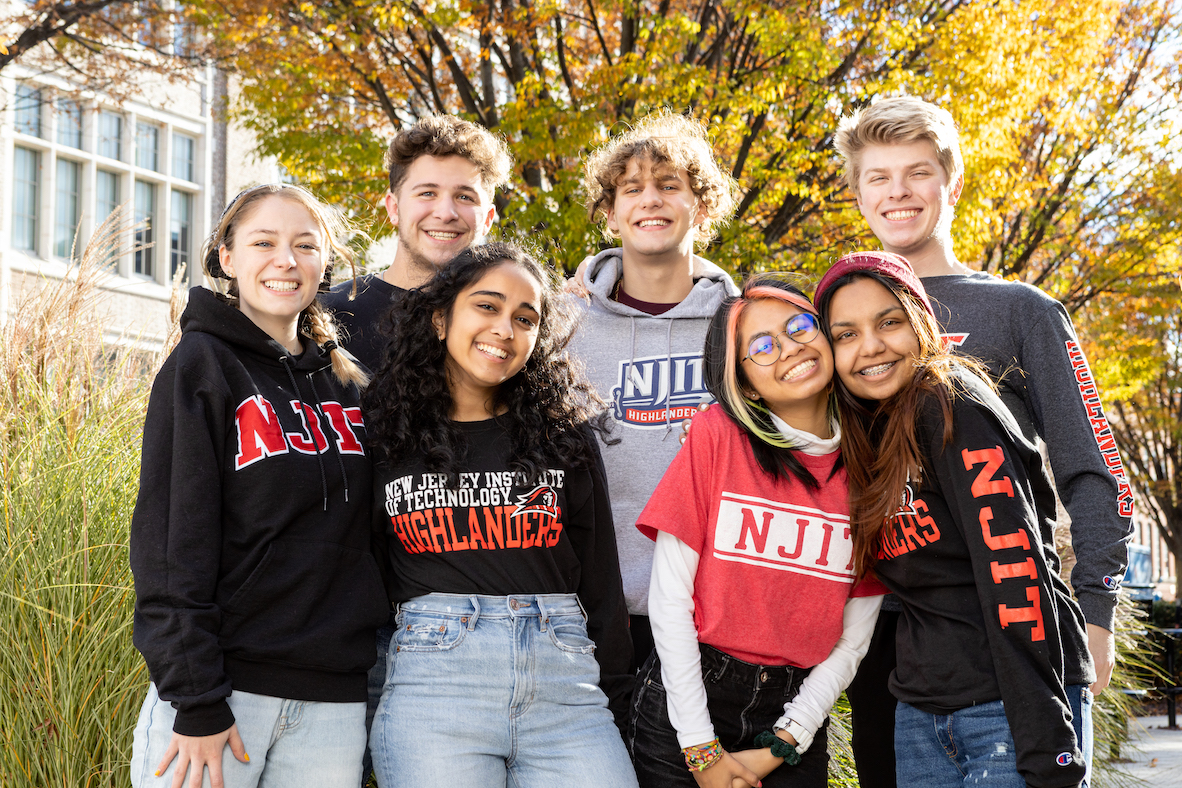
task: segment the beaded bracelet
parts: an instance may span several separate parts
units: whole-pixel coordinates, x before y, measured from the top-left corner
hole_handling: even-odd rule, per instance
[[[719,741],[717,738],[705,744],[688,747],[682,749],[686,765],[690,771],[702,771],[722,757],[723,750]]]
[[[801,760],[801,756],[794,745],[778,737],[771,731],[764,731],[757,735],[754,742],[757,748],[769,747],[773,756],[783,758],[786,764],[793,766],[798,765]]]

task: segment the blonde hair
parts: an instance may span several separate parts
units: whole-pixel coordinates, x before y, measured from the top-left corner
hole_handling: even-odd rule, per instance
[[[949,112],[933,104],[912,96],[900,96],[884,98],[841,119],[835,137],[834,146],[844,162],[844,176],[847,186],[858,196],[861,170],[860,153],[869,144],[904,144],[922,141],[930,142],[934,147],[938,161],[947,175],[949,185],[955,184],[965,172],[955,121]]]
[[[272,196],[291,201],[305,207],[325,235],[327,260],[321,289],[325,289],[330,282],[335,259],[343,259],[349,263],[354,275],[354,289],[356,285],[355,254],[346,242],[351,230],[349,223],[337,210],[319,200],[304,187],[287,184],[264,184],[243,190],[228,204],[214,230],[203,246],[203,267],[210,279],[230,281],[222,294],[231,305],[238,307],[237,281],[222,269],[219,249],[232,249],[237,226],[264,200]],[[328,347],[334,376],[343,384],[354,384],[361,388],[367,385],[369,376],[339,344],[339,333],[331,313],[315,297],[300,315],[300,332],[317,344]]]
[[[726,224],[735,208],[737,187],[734,179],[719,166],[702,123],[666,109],[648,115],[633,128],[603,145],[589,156],[584,168],[584,188],[589,218],[594,222],[599,221],[614,205],[618,182],[623,176],[631,159],[638,158],[686,172],[692,192],[706,207],[706,217],[695,229],[695,241],[702,246],[715,237],[718,228]],[[618,237],[604,224],[604,236],[611,239]]]

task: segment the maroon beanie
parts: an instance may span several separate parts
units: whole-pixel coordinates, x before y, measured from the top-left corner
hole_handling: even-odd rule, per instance
[[[844,255],[835,262],[823,276],[815,291],[813,302],[819,305],[823,294],[835,282],[844,275],[858,271],[873,271],[893,280],[910,292],[923,307],[934,317],[934,311],[919,278],[915,274],[909,262],[902,256],[882,251],[863,251]]]

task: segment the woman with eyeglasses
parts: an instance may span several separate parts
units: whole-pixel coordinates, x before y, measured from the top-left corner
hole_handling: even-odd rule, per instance
[[[764,276],[747,280],[739,296],[725,301],[710,321],[704,353],[705,383],[720,405],[697,416],[691,433],[638,519],[638,528],[656,541],[649,605],[656,649],[640,672],[630,721],[629,742],[641,786],[825,786],[828,772],[826,721],[831,706],[853,676],[870,639],[885,589],[873,579],[856,584],[853,560],[858,535],[850,530],[848,493],[832,399],[833,355],[807,296],[780,278]]]

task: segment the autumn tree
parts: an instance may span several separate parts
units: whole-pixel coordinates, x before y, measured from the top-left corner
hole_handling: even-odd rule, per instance
[[[719,0],[613,0],[539,3],[528,0],[468,0],[325,3],[229,0],[201,4],[194,13],[211,29],[244,84],[241,118],[290,171],[328,195],[365,212],[383,190],[378,150],[392,131],[430,112],[459,112],[507,135],[518,155],[520,175],[503,208],[504,226],[545,231],[558,261],[575,262],[600,239],[581,211],[578,164],[587,151],[635,117],[664,105],[708,120],[717,150],[745,190],[735,219],[709,254],[737,270],[821,265],[837,253],[871,242],[845,191],[830,147],[838,114],[883,92],[907,91],[948,105],[962,126],[970,171],[957,231],[963,257],[1002,273],[1041,283],[1074,305],[1135,280],[1145,240],[1172,241],[1171,207],[1153,204],[1153,177],[1166,168],[1153,149],[1179,91],[1174,64],[1162,55],[1178,27],[1173,4],[1151,0],[1085,2],[1029,0],[1000,4],[957,2],[723,2]],[[1160,221],[1132,218],[1147,205],[1159,209]]]
[[[1153,524],[1175,558],[1175,566],[1182,566],[1182,310],[1182,278],[1161,277],[1161,285],[1136,298],[1100,298],[1090,307],[1088,328],[1096,378],[1112,401],[1108,408],[1113,435],[1119,447],[1137,495],[1138,515]],[[1097,354],[1100,347],[1108,347],[1107,353]]]
[[[180,75],[200,61],[192,25],[184,19],[183,5],[162,0],[35,0],[31,2],[8,0],[0,9],[0,70],[17,63],[34,73],[56,73],[87,89],[119,97],[135,89],[136,80],[146,71],[169,75]]]

